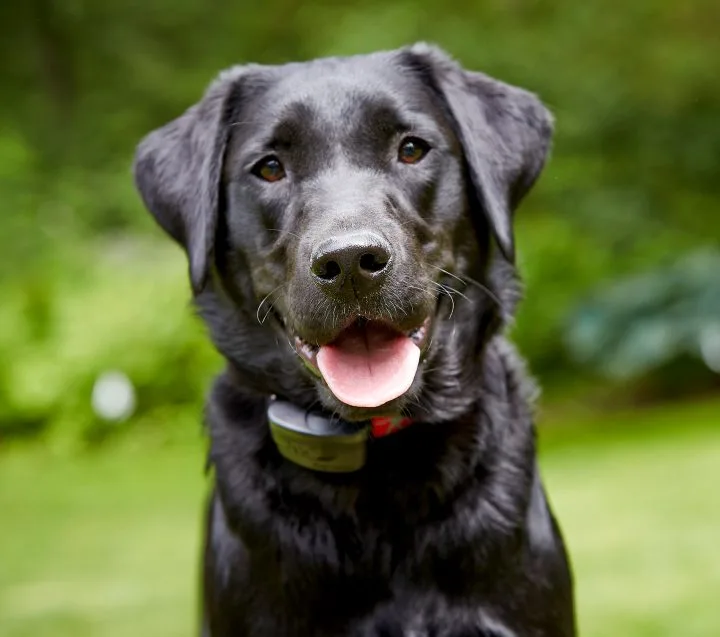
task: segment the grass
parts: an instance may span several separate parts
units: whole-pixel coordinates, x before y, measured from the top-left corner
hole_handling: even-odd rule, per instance
[[[54,459],[36,451],[0,457],[0,633],[4,637],[107,637],[134,635],[160,637],[192,636],[195,619],[195,575],[199,543],[199,511],[203,493],[201,445],[196,448],[180,447],[141,455],[124,450],[72,459]]]
[[[117,637],[129,635],[180,637],[194,635],[201,502],[206,488],[202,475],[202,444],[179,444],[142,451],[121,446],[80,457],[56,457],[36,447],[0,454],[0,636],[5,637]],[[720,634],[717,600],[720,582],[720,403],[705,403],[608,416],[569,427],[541,428],[542,468],[553,505],[563,527],[574,562],[581,633],[586,637],[703,637]]]

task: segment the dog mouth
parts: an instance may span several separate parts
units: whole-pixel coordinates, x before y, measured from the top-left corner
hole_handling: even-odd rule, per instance
[[[428,344],[431,322],[429,316],[419,325],[409,331],[402,331],[384,322],[357,318],[331,341],[323,345],[314,345],[295,335],[296,351],[309,369],[323,380],[335,397],[344,404],[360,408],[372,408],[379,407],[401,396],[410,389],[415,377],[423,351]]]

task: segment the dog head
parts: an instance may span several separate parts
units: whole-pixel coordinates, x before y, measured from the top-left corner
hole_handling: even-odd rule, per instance
[[[157,221],[187,252],[195,299],[217,345],[249,388],[265,394],[275,393],[306,406],[316,402],[350,420],[406,410],[421,418],[441,418],[459,414],[475,396],[468,384],[484,344],[509,316],[514,292],[512,212],[540,174],[553,132],[550,115],[534,95],[479,73],[465,71],[443,53],[424,44],[396,51],[278,66],[240,66],[222,73],[201,101],[177,119],[147,136],[138,148],[134,170],[138,189]]]

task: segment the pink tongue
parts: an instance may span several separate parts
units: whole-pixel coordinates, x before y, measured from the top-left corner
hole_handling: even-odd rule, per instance
[[[317,363],[322,376],[332,392],[342,402],[355,407],[378,407],[400,396],[409,389],[413,381],[420,360],[420,349],[407,337],[381,325],[370,323],[362,327],[355,325],[347,329],[332,343],[321,347],[317,355]]]

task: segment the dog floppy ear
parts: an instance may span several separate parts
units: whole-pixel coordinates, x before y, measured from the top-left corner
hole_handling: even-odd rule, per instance
[[[162,228],[186,249],[193,291],[198,294],[206,284],[212,261],[217,223],[223,161],[228,138],[228,126],[239,89],[243,68],[235,67],[221,74],[208,89],[202,100],[176,119],[147,135],[138,146],[133,167],[136,186],[146,206]]]
[[[539,176],[549,151],[553,128],[552,116],[535,95],[524,90],[501,82],[481,73],[466,71],[439,49],[423,44],[419,44],[408,49],[411,67],[420,72],[425,80],[440,98],[452,119],[466,159],[469,175],[475,195],[503,254],[508,261],[514,261],[514,242],[512,218],[514,210]]]

